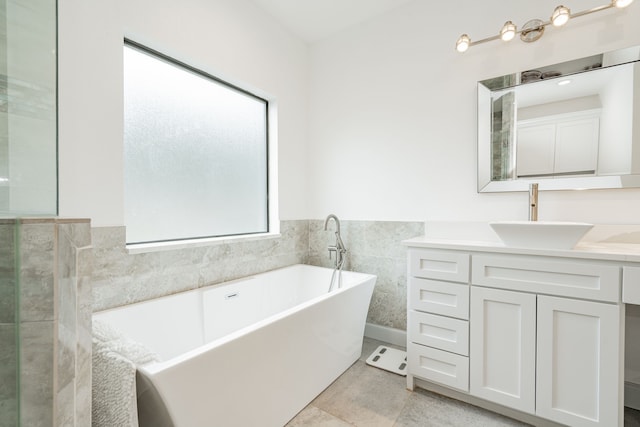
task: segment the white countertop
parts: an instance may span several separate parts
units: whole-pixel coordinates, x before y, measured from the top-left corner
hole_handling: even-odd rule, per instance
[[[488,241],[456,240],[450,239],[435,239],[421,236],[403,241],[403,245],[411,247],[458,250],[530,255],[590,259],[632,262],[640,262],[640,244],[626,243],[598,243],[592,242],[580,243],[573,249],[569,250],[547,249],[535,249],[506,247],[503,243]]]

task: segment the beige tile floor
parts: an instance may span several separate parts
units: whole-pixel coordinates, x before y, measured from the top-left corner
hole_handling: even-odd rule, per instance
[[[332,427],[425,427],[526,426],[526,424],[468,404],[417,388],[414,392],[406,391],[406,378],[365,364],[365,360],[378,346],[384,343],[365,338],[362,355],[360,359],[294,418],[285,427],[313,426]],[[640,411],[627,410],[625,414],[625,426],[640,426]]]

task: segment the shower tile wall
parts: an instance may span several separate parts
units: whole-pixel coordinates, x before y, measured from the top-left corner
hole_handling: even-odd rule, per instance
[[[304,220],[281,221],[280,237],[223,243],[213,246],[171,250],[133,254],[129,254],[125,246],[125,227],[101,227],[92,229],[94,252],[93,291],[94,302],[93,307],[94,311],[110,308],[239,278],[266,271],[298,263],[306,263],[308,255],[308,221]]]
[[[56,398],[57,418],[55,426],[89,426],[91,422],[91,368],[92,330],[91,326],[92,302],[91,284],[93,251],[91,245],[91,225],[87,222],[82,224],[74,223],[59,223],[57,245],[57,275],[58,279],[57,292],[58,309],[57,340],[57,372]]]
[[[18,237],[20,305],[19,309],[20,325],[20,411],[22,425],[45,426],[89,425],[91,407],[86,395],[90,395],[91,379],[91,292],[91,245],[90,224],[88,220],[34,219],[20,220]]]
[[[16,425],[17,407],[17,361],[15,305],[16,300],[15,289],[16,284],[15,251],[16,247],[15,236],[15,220],[8,220],[0,219],[0,270],[0,426]]]
[[[424,234],[424,222],[377,221],[341,221],[341,234],[348,251],[345,269],[378,275],[368,315],[367,322],[406,331],[406,269],[406,249],[400,241]],[[311,220],[309,224],[309,263],[313,265],[332,267],[334,261],[329,259],[327,247],[335,244],[334,223],[330,223],[326,232],[323,228],[325,221]]]

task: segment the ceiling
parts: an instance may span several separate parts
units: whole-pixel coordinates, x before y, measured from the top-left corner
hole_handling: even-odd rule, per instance
[[[317,41],[392,10],[412,0],[251,0],[275,18],[292,33],[309,43]]]

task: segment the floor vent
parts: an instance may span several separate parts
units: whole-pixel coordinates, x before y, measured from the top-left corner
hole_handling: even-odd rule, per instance
[[[407,365],[407,355],[405,351],[400,350],[381,345],[367,358],[366,363],[369,365],[395,373],[406,377]]]

